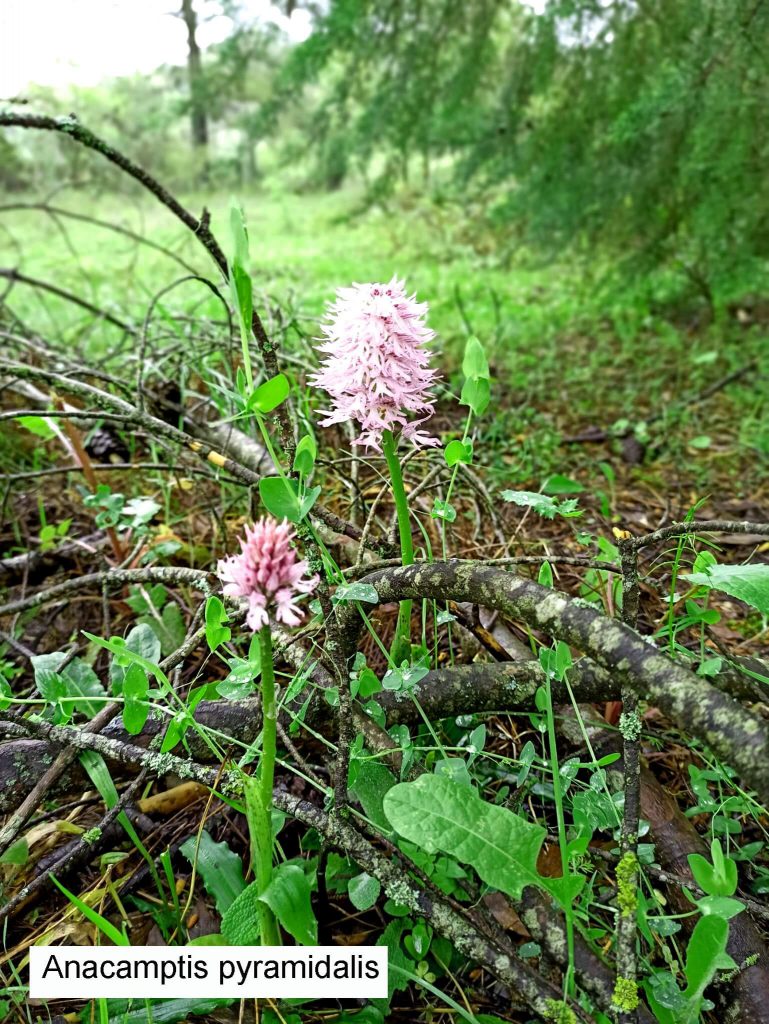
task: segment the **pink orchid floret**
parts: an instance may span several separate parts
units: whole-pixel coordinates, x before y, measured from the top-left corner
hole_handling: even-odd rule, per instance
[[[389,283],[356,284],[338,290],[336,302],[329,307],[327,319],[322,328],[326,341],[318,347],[324,356],[320,370],[308,379],[311,385],[325,389],[332,399],[332,410],[324,410],[323,426],[355,420],[363,430],[353,443],[380,450],[383,431],[397,432],[417,446],[438,445],[437,439],[417,428],[434,413],[434,402],[429,392],[438,374],[429,367],[430,351],[427,347],[435,333],[424,324],[428,305],[406,295],[404,282],[394,277]]]
[[[240,539],[241,553],[221,559],[217,565],[217,573],[223,584],[223,591],[226,596],[246,598],[249,606],[246,618],[247,625],[255,632],[269,623],[269,611],[274,610],[276,620],[290,626],[297,625],[301,620],[301,611],[295,602],[299,596],[311,592],[317,584],[319,577],[305,578],[309,563],[298,559],[292,544],[293,530],[287,521],[280,522],[270,517],[266,517],[245,528],[245,538]]]

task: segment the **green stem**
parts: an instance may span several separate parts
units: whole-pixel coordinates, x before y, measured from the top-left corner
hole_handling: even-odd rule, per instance
[[[413,545],[408,501],[404,485],[401,465],[397,455],[396,447],[392,431],[384,430],[382,440],[383,449],[391,479],[397,516],[403,565],[411,565],[414,561]],[[392,651],[394,661],[398,664],[410,657],[411,617],[412,603],[409,599],[400,603],[398,619]]]
[[[273,793],[276,753],[276,698],[271,629],[269,623],[260,630],[263,726],[262,733],[262,752],[257,789],[254,821],[257,847],[255,869],[259,892],[263,893],[269,886],[272,876],[273,854],[272,815]],[[280,934],[274,915],[266,903],[259,901],[259,913],[262,945],[280,945]]]

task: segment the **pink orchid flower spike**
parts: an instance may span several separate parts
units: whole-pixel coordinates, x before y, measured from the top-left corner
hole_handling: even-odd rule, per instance
[[[425,324],[428,305],[406,295],[404,283],[394,277],[389,283],[356,284],[338,290],[336,302],[329,307],[327,319],[322,328],[326,341],[318,347],[324,355],[320,370],[309,379],[310,384],[324,389],[332,399],[332,409],[324,411],[323,426],[354,420],[363,428],[354,443],[381,450],[383,431],[399,432],[416,446],[435,446],[439,441],[417,428],[435,412],[430,390],[438,374],[429,367],[431,352],[426,346],[435,335]]]
[[[241,553],[219,560],[216,571],[223,584],[223,591],[226,596],[246,598],[248,602],[247,625],[255,632],[268,624],[271,611],[276,620],[288,626],[296,626],[301,620],[301,610],[296,603],[298,596],[313,592],[319,577],[305,578],[309,563],[299,559],[292,545],[293,531],[287,520],[280,522],[270,517],[266,517],[245,528],[245,538],[240,539]]]

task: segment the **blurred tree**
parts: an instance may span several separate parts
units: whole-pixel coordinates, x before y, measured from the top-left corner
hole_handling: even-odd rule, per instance
[[[186,27],[188,52],[187,61],[187,70],[189,85],[191,135],[193,146],[204,151],[208,144],[208,125],[206,107],[207,97],[203,71],[201,51],[197,41],[197,15],[192,0],[182,0],[181,16]]]
[[[769,125],[764,114],[769,85],[769,1],[755,0],[549,0],[539,14],[520,0],[418,0],[395,0],[385,5],[369,0],[330,0],[308,40],[290,53],[281,75],[272,113],[291,102],[312,103],[310,139],[322,164],[330,149],[341,172],[353,157],[379,167],[378,189],[388,191],[407,178],[417,157],[426,180],[434,164],[451,171],[462,195],[487,196],[488,216],[500,226],[514,224],[529,242],[549,246],[600,241],[632,269],[664,264],[675,268],[710,302],[715,284],[755,270],[769,255]]]

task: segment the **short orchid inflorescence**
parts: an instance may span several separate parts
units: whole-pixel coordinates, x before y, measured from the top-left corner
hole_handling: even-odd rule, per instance
[[[429,367],[430,351],[426,346],[435,333],[424,324],[428,306],[406,295],[404,282],[395,277],[388,283],[357,284],[337,290],[337,301],[329,307],[327,320],[322,329],[327,340],[318,348],[326,356],[320,370],[310,378],[310,383],[327,391],[334,405],[321,422],[325,426],[353,420],[361,425],[362,431],[354,443],[381,450],[384,431],[397,433],[417,446],[437,445],[439,441],[417,428],[435,411],[430,389],[438,374]]]
[[[219,560],[216,572],[224,585],[223,590],[226,596],[247,598],[249,603],[246,624],[255,632],[269,623],[269,612],[274,609],[275,619],[289,626],[297,625],[301,620],[300,610],[296,603],[297,598],[314,590],[319,577],[305,578],[309,563],[299,559],[292,545],[293,530],[287,521],[280,522],[270,517],[266,517],[245,528],[245,538],[240,539],[241,553]]]

